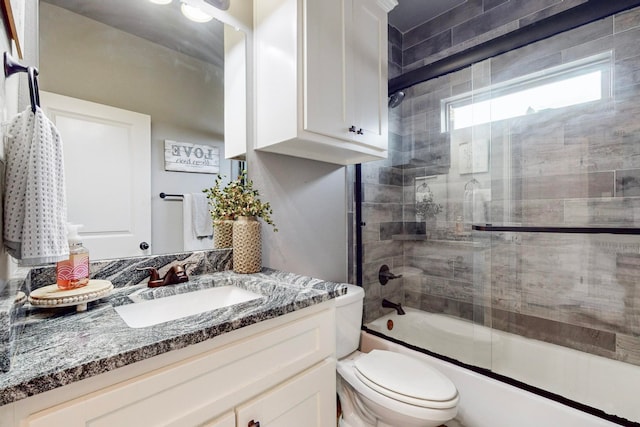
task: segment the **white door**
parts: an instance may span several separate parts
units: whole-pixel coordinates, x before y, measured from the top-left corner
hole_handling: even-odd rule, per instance
[[[150,252],[141,248],[142,241],[151,246],[150,141],[150,116],[121,109],[43,91],[41,95],[42,108],[59,130],[63,144],[69,222],[83,225],[80,231],[84,246],[88,249],[92,260],[143,255]]]

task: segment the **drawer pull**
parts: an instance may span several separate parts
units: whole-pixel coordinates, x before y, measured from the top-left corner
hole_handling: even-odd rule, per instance
[[[257,422],[253,420],[252,420],[248,423],[248,427],[260,427],[260,423],[259,421]]]
[[[348,130],[350,131],[348,132],[356,133],[356,128],[353,124]]]
[[[362,128],[361,128],[359,129],[358,129],[356,133],[360,135],[363,135],[364,133]]]

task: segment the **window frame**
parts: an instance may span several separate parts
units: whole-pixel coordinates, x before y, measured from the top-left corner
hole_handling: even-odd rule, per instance
[[[478,123],[462,128],[453,127],[452,109],[459,108],[490,100],[542,86],[559,81],[589,74],[597,71],[601,72],[600,79],[600,100],[588,101],[556,108],[540,110],[540,111],[561,111],[568,108],[575,108],[589,103],[609,101],[612,97],[613,51],[607,51],[589,57],[524,75],[509,80],[466,92],[455,96],[446,98],[441,100],[441,133],[465,129],[478,125],[490,123],[494,121]],[[495,120],[496,121],[507,120],[524,116],[522,115],[515,115],[511,117]]]

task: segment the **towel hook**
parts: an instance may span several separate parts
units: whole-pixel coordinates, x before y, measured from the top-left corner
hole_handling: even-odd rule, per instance
[[[40,74],[37,68],[32,66],[27,67],[21,64],[12,57],[8,52],[4,52],[4,73],[6,78],[18,72],[26,72],[28,76],[30,99],[32,112],[36,112],[36,107],[40,106],[39,91],[37,76]]]

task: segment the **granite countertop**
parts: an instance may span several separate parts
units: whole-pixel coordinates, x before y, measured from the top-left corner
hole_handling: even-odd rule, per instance
[[[149,288],[144,284],[116,288],[111,295],[95,302],[90,302],[88,311],[76,313],[74,307],[53,310],[35,308],[27,304],[22,307],[10,371],[0,374],[0,406],[173,350],[183,348],[240,328],[324,302],[346,292],[346,287],[340,284],[270,269],[264,269],[259,273],[247,275],[224,271],[191,277],[189,282],[157,288]],[[132,297],[138,300],[151,299],[194,290],[233,284],[265,296],[256,300],[144,328],[129,328],[115,311],[114,306],[133,303]]]

